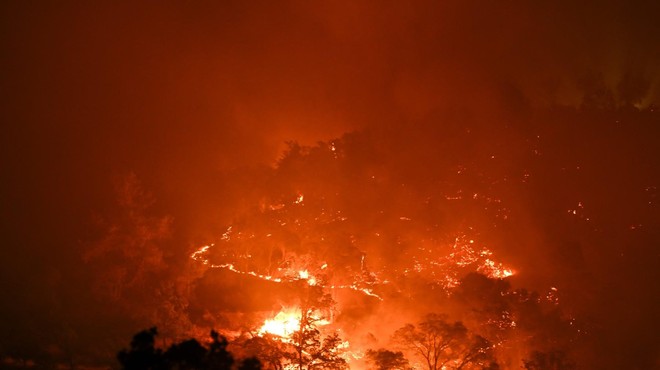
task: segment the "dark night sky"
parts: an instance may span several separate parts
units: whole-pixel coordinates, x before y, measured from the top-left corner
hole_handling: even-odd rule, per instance
[[[174,217],[174,244],[186,249],[231,219],[231,206],[237,206],[227,174],[274,164],[288,139],[310,144],[364,128],[427,125],[438,117],[460,115],[471,121],[514,122],[549,122],[545,113],[555,106],[578,108],[590,92],[611,92],[614,106],[630,102],[643,109],[660,104],[660,3],[651,1],[606,1],[504,2],[427,1],[409,2],[255,2],[233,1],[166,2],[6,1],[0,5],[0,94],[1,104],[0,261],[0,355],[40,356],[50,344],[69,340],[75,344],[101,331],[110,331],[123,316],[120,308],[107,310],[85,283],[94,273],[81,257],[90,241],[98,237],[98,214],[111,218],[115,205],[114,185],[128,174],[135,174],[155,199],[156,211]],[[658,163],[648,158],[660,144],[657,128],[629,132],[625,143],[615,141],[616,135],[592,133],[593,125],[569,139],[578,140],[582,132],[598,150],[630,153],[642,161],[629,166],[620,158],[611,159],[613,168],[629,168],[630,179],[658,187]],[[611,335],[648,342],[639,350],[639,357],[658,359],[657,338],[636,321],[630,328],[616,328]],[[650,245],[627,257],[625,270],[657,268],[657,245]],[[636,310],[620,303],[626,294],[613,295],[626,315],[652,315],[657,308],[657,289],[650,289],[650,297],[635,298]],[[604,166],[593,171],[596,177],[613,181],[612,193],[596,193],[595,197],[626,197],[628,187]],[[636,217],[636,209],[624,201],[612,200],[610,209],[603,204],[601,214],[620,213],[614,224]],[[658,273],[638,273],[630,282],[652,284]],[[601,271],[616,265],[605,254],[594,269]],[[612,313],[611,308],[588,307],[599,318]],[[575,144],[558,134],[556,150]],[[657,228],[656,209],[645,216]],[[658,327],[658,317],[648,317],[649,327]],[[657,113],[644,119],[660,124]],[[610,281],[593,290],[607,292]],[[135,328],[131,326],[118,331],[122,336]],[[636,287],[635,294],[644,295],[646,290]],[[572,132],[564,127],[555,132]]]

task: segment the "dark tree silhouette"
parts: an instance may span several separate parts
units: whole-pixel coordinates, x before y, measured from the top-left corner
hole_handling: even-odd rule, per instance
[[[368,360],[376,370],[406,370],[411,368],[408,361],[404,356],[402,352],[395,352],[381,348],[377,350],[367,350],[366,356]]]
[[[211,331],[211,342],[207,347],[201,344],[195,339],[189,339],[172,345],[164,352],[154,347],[157,328],[151,328],[135,335],[130,345],[130,350],[123,350],[119,352],[118,357],[122,369],[127,370],[231,370],[234,362],[232,354],[227,351],[227,341],[215,331]],[[246,358],[241,363],[238,370],[261,370],[261,364],[257,358]]]
[[[477,327],[478,334],[495,343],[510,343],[506,346],[499,346],[500,350],[509,346],[526,348],[530,351],[539,351],[544,352],[549,348],[556,348],[557,343],[573,343],[580,339],[577,324],[566,318],[561,308],[549,294],[544,297],[537,292],[520,289],[512,290],[509,282],[489,278],[480,274],[467,274],[461,281],[461,285],[456,289],[452,298],[461,308],[461,319],[465,322],[480,323]],[[507,359],[505,354],[502,359],[502,365],[511,367],[520,365],[520,359],[514,358]]]
[[[416,326],[409,323],[396,331],[393,338],[398,344],[419,356],[426,364],[429,370],[450,369],[492,368],[497,366],[492,356],[491,345],[485,338],[469,333],[466,327],[459,321],[450,323],[445,315],[429,314]]]
[[[307,368],[311,369],[347,369],[348,367],[345,359],[339,356],[338,349],[342,339],[335,333],[324,338],[321,346],[316,349],[312,356],[312,360]]]
[[[291,362],[296,364],[300,370],[308,366],[313,361],[312,354],[320,345],[320,333],[316,327],[316,323],[321,319],[313,317],[313,310],[309,309],[302,312],[300,322],[300,326],[298,330],[292,334],[293,346],[296,352],[290,355]]]
[[[159,369],[163,368],[163,360],[161,350],[155,348],[155,337],[157,334],[157,330],[154,326],[153,328],[139,332],[133,338],[130,344],[130,350],[124,350],[120,351],[117,357],[123,369],[128,370]]]
[[[212,330],[210,334],[212,341],[209,347],[207,358],[207,363],[210,369],[230,369],[234,361],[233,355],[227,351],[227,347],[228,343],[225,337],[219,335],[216,331]]]
[[[252,358],[248,358],[242,361],[238,368],[238,370],[261,370],[262,366],[259,360],[253,357]]]
[[[267,334],[262,337],[258,336],[253,337],[246,340],[242,343],[242,347],[249,356],[257,357],[263,364],[265,369],[274,370],[283,370],[287,351],[289,345],[278,340],[273,335]]]
[[[301,312],[299,329],[291,335],[293,351],[285,354],[292,364],[296,365],[299,370],[306,369],[344,369],[348,367],[345,360],[339,356],[339,347],[341,340],[337,334],[330,335],[322,339],[321,334],[317,327],[318,322],[323,319],[319,313],[330,309],[334,303],[330,295],[326,294],[322,288],[317,286],[309,286],[304,284],[305,293],[301,298]]]
[[[174,344],[168,348],[164,355],[165,362],[170,365],[176,364],[178,369],[184,370],[187,369],[199,369],[204,367],[206,358],[208,353],[207,349],[200,344],[196,339],[189,339],[177,344]]]
[[[340,357],[338,353],[338,348],[342,341],[337,334],[332,334],[321,340],[321,335],[319,331],[316,327],[316,323],[322,319],[313,316],[313,310],[306,310],[301,316],[299,331],[294,332],[292,336],[294,352],[289,355],[289,360],[300,369],[347,369],[346,360]]]

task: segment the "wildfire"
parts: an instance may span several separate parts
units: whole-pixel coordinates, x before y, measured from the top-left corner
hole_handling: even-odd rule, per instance
[[[268,221],[255,228],[242,226],[237,229],[228,228],[217,243],[202,246],[190,255],[191,259],[210,269],[222,269],[230,272],[280,284],[292,283],[291,287],[297,289],[307,285],[326,292],[342,289],[350,290],[384,301],[377,292],[398,289],[394,283],[390,289],[384,286],[400,275],[420,277],[449,291],[459,285],[462,277],[468,272],[477,271],[491,278],[502,279],[514,275],[515,271],[498,261],[491,250],[483,246],[471,228],[450,239],[441,238],[417,239],[403,254],[398,267],[374,269],[370,263],[367,246],[363,246],[358,236],[350,235],[350,241],[358,252],[346,267],[329,255],[316,254],[316,249],[302,249],[293,238],[293,245],[288,245],[289,239],[281,239],[281,235],[290,233],[305,236],[314,247],[328,243],[324,232],[309,226],[319,223],[326,229],[327,225],[345,223],[346,219],[340,211],[313,213],[308,218],[302,215],[304,197],[299,192],[295,200],[269,207],[264,207],[259,216],[265,216]],[[295,305],[284,308],[265,319],[255,332],[262,337],[271,335],[285,345],[295,345],[293,338],[298,333],[302,333],[309,319],[325,338],[331,336],[329,328],[320,328],[332,323],[317,315],[317,310],[312,317]],[[348,340],[343,340],[332,350],[348,362],[360,362],[365,355],[364,348],[352,348]],[[398,219],[415,228],[415,218],[401,215]],[[510,327],[515,327],[515,322],[508,317],[502,319]],[[307,214],[313,210],[312,201],[303,209]],[[331,325],[337,334],[341,329]]]
[[[212,268],[224,269],[242,275],[247,275],[268,281],[279,283],[286,282],[290,282],[298,280],[304,280],[311,286],[319,285],[319,279],[313,275],[307,270],[278,269],[284,277],[276,277],[269,275],[260,274],[254,271],[243,271],[236,268],[234,264],[230,263],[220,264],[214,264],[210,262],[206,255],[214,244],[210,244],[199,248],[191,254],[190,258]],[[356,284],[348,285],[330,285],[322,287],[329,289],[348,289],[382,300],[382,298],[371,289],[359,286]],[[320,267],[320,271],[328,268],[327,262]]]
[[[299,279],[304,280],[306,280],[309,285],[312,286],[316,285],[317,283],[317,279],[313,276],[306,270],[299,270],[298,273]]]
[[[274,317],[265,320],[263,324],[257,332],[259,336],[270,334],[280,337],[285,341],[288,341],[295,332],[301,330],[301,321],[302,313],[299,308],[282,308]],[[311,315],[307,317],[312,320],[315,326],[325,326],[330,324],[330,321],[315,315]]]
[[[514,270],[503,267],[502,263],[497,263],[490,259],[486,259],[482,265],[478,269],[479,272],[485,273],[488,277],[501,279],[509,277],[514,275]]]
[[[407,275],[413,274],[430,276],[435,282],[447,290],[451,290],[459,285],[461,277],[468,271],[475,271],[494,279],[504,279],[515,274],[514,270],[493,259],[493,252],[486,247],[480,246],[478,242],[462,234],[455,238],[449,253],[441,257],[436,256],[436,248],[421,246],[417,249],[417,253],[412,257],[412,262],[402,271]]]
[[[430,273],[438,283],[446,289],[452,289],[458,286],[462,270],[470,267],[490,278],[503,279],[514,275],[516,271],[492,259],[493,252],[486,247],[478,247],[474,239],[469,239],[464,234],[455,238],[453,245],[449,254],[439,258],[430,255],[435,254],[435,249],[419,247],[419,255],[413,257],[413,265],[409,268],[404,269],[405,275],[413,272],[423,274]],[[324,262],[320,267],[314,267],[308,263],[301,263],[294,261],[290,264],[299,268],[290,267],[278,268],[274,276],[259,273],[255,271],[245,271],[238,269],[234,263],[214,264],[207,258],[211,248],[216,247],[213,243],[201,247],[191,254],[191,258],[211,268],[218,268],[272,282],[278,283],[300,281],[304,281],[311,286],[320,286],[327,289],[349,289],[378,299],[382,301],[382,297],[375,293],[373,287],[378,285],[387,284],[387,280],[382,280],[375,274],[371,274],[373,281],[360,283],[358,277],[354,282],[347,284],[328,284],[325,278],[320,278],[311,273],[309,268],[301,268],[306,265],[323,275],[328,268],[328,264]],[[228,241],[231,230],[231,226],[223,236],[222,241]],[[361,267],[364,271],[364,256],[362,256]],[[250,259],[251,255],[247,254],[240,257]]]
[[[284,308],[273,317],[265,320],[263,324],[256,333],[260,336],[273,335],[280,341],[286,345],[294,345],[307,346],[315,341],[310,338],[304,339],[300,343],[298,338],[294,343],[294,335],[303,331],[306,326],[311,324],[315,329],[316,333],[323,336],[327,339],[332,337],[333,333],[337,333],[341,330],[329,330],[323,327],[330,325],[332,323],[319,315],[320,311],[308,311],[303,322],[303,311],[299,308],[290,308]],[[352,349],[349,341],[340,339],[331,347],[325,348],[326,354],[332,354],[343,359],[345,363],[350,364],[363,358],[365,354],[364,350]],[[321,347],[303,347],[302,350],[305,355],[310,355],[310,353],[321,350]],[[282,369],[299,369],[300,367],[294,363],[283,364]]]
[[[280,337],[287,338],[291,336],[296,331],[300,329],[300,312],[296,309],[286,309],[279,312],[276,316],[271,319],[267,319],[257,333],[261,336],[267,334],[272,334]]]

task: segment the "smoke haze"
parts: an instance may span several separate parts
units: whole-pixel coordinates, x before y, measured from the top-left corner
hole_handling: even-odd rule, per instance
[[[300,256],[310,251],[349,270],[332,272],[339,282],[359,270],[363,254],[370,271],[400,277],[395,286],[376,293],[399,297],[382,307],[375,300],[352,291],[336,293],[347,328],[374,328],[379,314],[414,322],[415,306],[399,296],[406,291],[420,297],[416,280],[402,277],[421,245],[441,256],[460,234],[491,250],[496,261],[517,271],[508,281],[513,287],[537,290],[560,289],[562,308],[590,332],[576,354],[585,368],[651,368],[658,365],[658,234],[660,218],[657,209],[660,83],[659,4],[650,1],[524,2],[489,3],[479,2],[227,2],[108,3],[43,1],[2,3],[0,24],[2,108],[0,212],[2,223],[0,357],[28,358],[40,363],[73,361],[108,364],[132,333],[149,325],[167,323],[162,332],[175,336],[234,322],[223,310],[238,315],[267,309],[291,298],[291,291],[203,267],[189,256],[203,244],[220,242],[228,227],[264,236],[283,217],[309,221],[303,229],[284,228],[275,245],[298,246]],[[372,333],[381,338],[404,321]],[[423,308],[434,309],[444,300],[428,299]],[[293,203],[303,193],[305,212]],[[285,217],[276,209],[286,202]]]

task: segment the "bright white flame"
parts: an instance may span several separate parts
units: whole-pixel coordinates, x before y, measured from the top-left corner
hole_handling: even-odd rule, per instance
[[[308,271],[306,270],[300,270],[299,272],[298,270],[298,275],[299,279],[304,280],[306,280],[309,285],[312,286],[316,285],[317,284],[317,280],[314,276],[310,275]]]
[[[282,337],[288,337],[300,329],[300,313],[295,310],[283,310],[277,314],[274,318],[266,320],[263,325],[259,330],[259,335],[263,335],[268,333]]]

